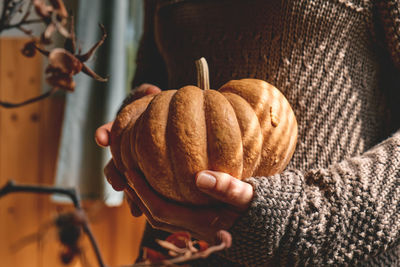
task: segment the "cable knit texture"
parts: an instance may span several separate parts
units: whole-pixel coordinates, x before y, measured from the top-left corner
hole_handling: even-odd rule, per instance
[[[255,266],[318,266],[337,265],[400,266],[400,134],[399,130],[400,76],[400,2],[393,0],[267,0],[147,0],[145,32],[139,54],[137,71],[133,86],[145,82],[154,83],[166,89],[175,88],[196,83],[194,61],[203,56],[209,61],[211,88],[217,88],[231,79],[252,77],[266,80],[279,88],[291,103],[299,123],[299,139],[293,158],[285,172],[271,177],[258,177],[247,179],[254,187],[255,195],[250,208],[230,230],[235,244],[227,252],[212,256],[200,265],[229,266],[236,264]]]

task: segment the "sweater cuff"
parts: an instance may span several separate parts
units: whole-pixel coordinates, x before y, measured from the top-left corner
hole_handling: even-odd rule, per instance
[[[288,230],[295,232],[297,223],[293,212],[299,204],[303,189],[303,174],[299,171],[292,170],[282,174],[269,177],[262,177],[250,178],[245,181],[252,185],[254,189],[254,197],[248,210],[236,221],[234,225],[229,231],[232,235],[233,242],[232,246],[229,250],[225,251],[223,256],[233,261],[252,266],[257,266],[264,265],[271,261],[272,257],[282,241],[287,237],[293,236],[296,233],[287,233]]]

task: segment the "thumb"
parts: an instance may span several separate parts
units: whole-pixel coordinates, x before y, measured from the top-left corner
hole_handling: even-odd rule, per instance
[[[106,147],[109,146],[110,140],[109,134],[110,134],[113,123],[113,121],[108,123],[107,123],[97,128],[95,134],[95,140],[98,145],[102,147]]]
[[[247,183],[243,182],[236,178],[226,173],[208,170],[197,173],[196,178],[196,184],[199,189],[200,190],[205,193],[216,199],[231,205],[241,210],[247,209],[253,197],[253,189],[251,185]]]

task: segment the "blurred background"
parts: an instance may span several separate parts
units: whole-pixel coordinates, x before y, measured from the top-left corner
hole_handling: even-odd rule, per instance
[[[113,119],[123,99],[129,90],[132,77],[135,70],[135,56],[141,33],[143,14],[143,0],[118,0],[114,1],[100,0],[64,0],[67,10],[73,15],[79,47],[84,53],[101,38],[102,33],[98,24],[104,24],[108,36],[105,42],[87,64],[100,75],[110,79],[104,84],[79,73],[74,78],[76,85],[74,93],[61,91],[42,101],[11,110],[0,107],[0,188],[11,179],[18,183],[46,185],[77,188],[107,266],[120,266],[132,264],[138,255],[138,249],[145,222],[144,218],[136,218],[132,217],[121,193],[114,192],[106,182],[103,173],[103,167],[111,157],[108,149],[100,148],[95,144],[93,136],[97,127]],[[63,266],[60,260],[60,253],[64,250],[57,238],[57,228],[51,222],[60,214],[73,209],[71,203],[61,196],[18,193],[0,198],[0,266],[9,267],[30,266],[34,267],[51,266]],[[23,57],[21,50],[30,37],[15,28],[0,33],[0,101],[18,102],[50,90],[44,79],[44,71],[47,64],[46,58],[39,54],[31,58]],[[80,241],[81,253],[75,257],[68,266],[98,266],[87,238],[83,237]],[[28,27],[33,30],[33,35],[43,31],[43,25],[33,24]],[[58,36],[52,46],[62,46],[64,39]],[[3,7],[0,0],[0,13]]]

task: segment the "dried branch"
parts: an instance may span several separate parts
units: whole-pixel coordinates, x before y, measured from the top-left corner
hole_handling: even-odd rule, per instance
[[[76,42],[75,27],[74,18],[75,17],[71,16],[70,30],[70,37],[65,39],[64,48],[65,49],[69,52],[73,54],[75,54],[76,50]]]
[[[12,12],[7,20],[8,23],[4,24],[3,23],[3,27],[0,27],[0,34],[2,30],[6,30],[14,28],[18,29],[22,31],[27,35],[31,35],[31,30],[24,29],[23,26],[26,25],[40,23],[44,23],[43,19],[29,19],[33,5],[33,1],[29,1],[28,7],[26,9],[25,13],[18,23],[11,24],[12,17],[14,12]],[[24,6],[23,0],[18,3],[18,5],[21,11],[22,9],[23,4]],[[18,9],[13,8],[16,10]]]
[[[37,51],[49,58],[49,64],[46,69],[46,81],[53,89],[41,95],[23,101],[18,103],[13,103],[5,101],[0,101],[0,107],[7,108],[14,108],[19,107],[39,101],[52,95],[58,90],[63,90],[71,92],[75,90],[75,84],[73,76],[81,72],[98,81],[103,82],[108,81],[108,78],[103,78],[83,63],[92,57],[95,52],[104,42],[107,36],[106,30],[102,24],[99,24],[103,34],[99,41],[94,44],[84,55],[79,52],[75,55],[76,43],[76,38],[74,30],[74,24],[66,9],[62,0],[49,0],[49,4],[44,0],[4,0],[3,8],[0,19],[0,35],[3,30],[15,28],[30,36],[32,35],[32,30],[22,27],[29,24],[42,22],[47,26],[40,37],[34,37],[31,41],[27,42],[22,50],[22,54],[28,57],[33,57]],[[41,47],[44,45],[51,44],[51,37],[55,31],[65,37],[64,48],[55,48],[49,51]],[[26,1],[30,2],[25,12],[19,22],[15,23],[10,23],[17,12],[22,12]],[[39,19],[30,19],[30,13],[34,9]],[[67,28],[67,19],[71,19],[69,31]]]
[[[20,249],[33,242],[36,241],[44,239],[44,238],[47,233],[47,230],[55,223],[52,221],[43,224],[39,226],[39,230],[37,232],[23,237],[19,240],[10,246],[10,250],[12,253],[15,252],[19,251]]]
[[[12,0],[5,0],[3,4],[3,9],[1,13],[0,22],[0,35],[2,31],[13,29],[18,29],[29,35],[30,35],[30,31],[22,27],[25,25],[40,23],[44,23],[43,19],[30,19],[31,12],[33,4],[32,1],[28,1],[28,5],[26,9],[25,13],[19,21],[20,22],[12,23],[12,21],[16,14],[21,12],[26,2],[25,0],[18,0],[20,1]]]
[[[46,92],[41,95],[25,100],[21,102],[17,103],[6,102],[0,101],[0,106],[6,108],[15,108],[19,107],[36,102],[46,98],[54,94],[57,90],[57,88],[52,88],[52,89],[47,92]]]
[[[76,57],[82,62],[86,62],[94,53],[104,42],[107,36],[107,34],[104,25],[100,24],[99,25],[100,29],[101,28],[103,34],[101,38],[93,47],[89,49],[89,51],[82,55],[77,55]]]
[[[207,258],[210,254],[225,250],[231,246],[232,242],[232,238],[230,233],[224,230],[220,230],[217,234],[217,238],[219,242],[217,245],[200,247],[200,249],[195,248],[191,239],[186,240],[186,248],[181,248],[170,242],[166,240],[156,240],[159,245],[163,248],[167,250],[170,255],[174,255],[176,257],[169,259],[164,259],[157,262],[153,258],[153,262],[150,258],[143,262],[138,263],[125,267],[137,267],[160,266],[177,266],[177,264],[186,263],[195,260],[203,258]],[[155,257],[159,257],[157,254]]]
[[[171,259],[163,261],[163,263],[167,266],[171,265],[172,264],[176,264],[202,258],[206,258],[211,254],[220,251],[224,250],[230,247],[232,243],[232,239],[231,235],[227,231],[221,230],[217,234],[220,241],[220,243],[219,244],[212,246],[205,250],[194,253],[185,253],[184,255]]]
[[[65,43],[69,49],[59,48],[55,48],[49,52],[36,44],[37,40],[33,40],[27,43],[22,50],[23,54],[29,57],[34,56],[37,51],[49,58],[49,64],[45,71],[47,75],[46,80],[53,88],[49,91],[43,94],[21,102],[19,103],[13,103],[2,101],[0,101],[0,107],[9,108],[14,108],[19,107],[39,101],[52,95],[58,90],[63,90],[72,92],[75,88],[75,83],[72,77],[80,72],[82,72],[94,79],[101,82],[105,82],[109,80],[100,76],[83,63],[88,60],[103,42],[107,36],[104,28],[101,24],[100,26],[103,32],[101,39],[86,53],[83,55],[78,54],[76,55],[67,50],[73,49],[75,42],[75,34],[70,34],[71,37],[66,39],[71,39]]]
[[[137,263],[126,267],[164,266],[176,266],[179,264],[203,258],[207,258],[210,254],[227,249],[232,245],[232,236],[226,231],[220,230],[217,234],[218,245],[210,246],[205,241],[193,241],[189,233],[185,232],[177,233],[171,235],[165,240],[157,240],[158,244],[169,252],[174,258],[169,258],[158,252],[149,250],[150,256],[143,262]],[[83,209],[82,209],[80,200],[74,188],[69,189],[57,187],[30,185],[17,185],[14,181],[10,181],[0,189],[0,198],[11,193],[17,193],[62,194],[68,196],[73,202],[75,209],[75,213],[69,213],[58,216],[55,223],[61,229],[66,225],[81,226],[83,231],[88,237],[96,256],[98,263],[100,267],[105,267],[99,248],[90,227]],[[73,256],[80,250],[74,247],[68,247],[68,250],[62,254],[62,258],[63,262],[68,263]],[[74,236],[72,241],[68,240],[60,240],[64,244],[75,243]],[[30,235],[25,241],[32,238]],[[69,232],[67,237],[70,237]]]
[[[8,194],[13,193],[28,193],[51,194],[62,194],[67,196],[71,199],[76,210],[81,213],[84,213],[81,204],[80,200],[77,193],[75,189],[71,188],[69,189],[57,187],[44,186],[30,185],[16,185],[14,181],[9,181],[4,187],[0,188],[0,198]],[[100,267],[106,267],[103,260],[97,243],[92,232],[87,220],[83,220],[82,225],[83,230],[88,237],[95,253],[98,263]]]
[[[34,19],[30,20],[23,20],[17,23],[13,24],[5,25],[3,28],[3,30],[7,30],[13,28],[18,28],[24,25],[26,25],[38,23],[42,23],[43,21],[40,19]]]
[[[46,186],[28,185],[18,185],[13,181],[12,180],[7,182],[5,186],[0,189],[0,198],[8,194],[13,193],[31,193],[48,194],[52,194],[56,193],[65,195],[69,197],[72,201],[74,205],[77,209],[81,209],[80,200],[79,201],[78,196],[76,193],[75,189],[70,189],[55,187]]]

